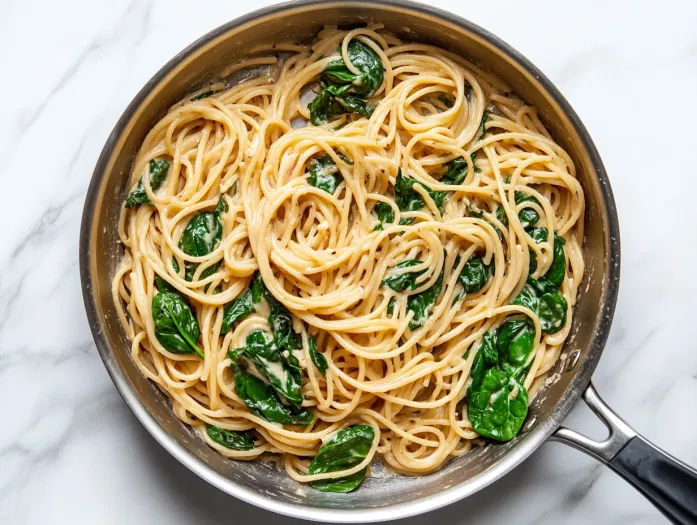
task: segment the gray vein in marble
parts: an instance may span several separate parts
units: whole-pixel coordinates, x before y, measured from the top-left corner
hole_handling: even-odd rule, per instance
[[[20,255],[28,246],[36,245],[45,241],[46,237],[53,236],[56,232],[54,226],[64,213],[66,208],[74,204],[82,204],[83,196],[82,191],[72,194],[67,197],[61,202],[50,206],[44,211],[30,231],[26,235],[22,241],[15,248],[11,254],[11,260]]]
[[[0,340],[1,340],[3,331],[7,322],[8,322],[10,316],[14,305],[19,298],[26,275],[19,277],[15,275],[15,283],[10,292],[2,293],[5,292],[2,285],[2,280],[0,277]]]

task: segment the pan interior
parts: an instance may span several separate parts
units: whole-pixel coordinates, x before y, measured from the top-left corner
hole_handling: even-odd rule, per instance
[[[381,509],[385,514],[372,513],[371,519],[392,518],[423,511],[466,496],[498,478],[532,452],[558,426],[588,382],[604,345],[615,302],[619,257],[614,207],[603,169],[583,128],[565,103],[545,88],[546,81],[537,71],[528,69],[523,59],[505,52],[496,38],[463,20],[441,18],[427,8],[375,2],[304,3],[270,10],[266,14],[229,24],[203,39],[174,59],[146,86],[127,111],[107,143],[94,175],[86,201],[81,246],[81,271],[88,314],[99,350],[116,384],[137,416],[164,445],[189,467],[227,492],[280,512],[330,520],[349,519],[346,514],[312,515],[312,508],[344,509],[356,512]],[[118,243],[117,225],[131,164],[146,134],[176,100],[213,79],[226,66],[245,56],[255,45],[288,39],[305,42],[325,25],[356,26],[371,21],[380,22],[403,39],[430,43],[469,57],[505,80],[521,97],[538,108],[541,117],[558,143],[573,157],[586,195],[585,239],[584,254],[586,272],[574,313],[573,326],[560,362],[550,376],[555,380],[538,395],[531,407],[529,418],[537,418],[536,425],[510,442],[483,447],[446,464],[440,471],[423,477],[398,476],[377,464],[359,491],[347,494],[320,493],[293,481],[273,461],[233,462],[214,452],[175,417],[165,397],[142,376],[129,357],[130,344],[119,325],[110,290],[112,277],[122,253]],[[564,357],[580,351],[579,365],[568,371]]]

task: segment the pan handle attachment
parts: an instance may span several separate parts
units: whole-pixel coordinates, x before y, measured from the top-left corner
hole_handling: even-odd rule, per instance
[[[672,523],[683,525],[697,525],[697,471],[656,447],[634,431],[603,401],[591,383],[584,392],[583,397],[588,406],[600,419],[609,430],[609,435],[604,441],[595,441],[571,429],[560,427],[549,439],[564,443],[584,452],[607,465],[631,484],[659,509]]]

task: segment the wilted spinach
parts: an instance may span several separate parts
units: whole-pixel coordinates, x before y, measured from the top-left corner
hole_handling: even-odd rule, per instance
[[[410,297],[407,304],[407,310],[415,313],[409,324],[409,329],[414,330],[423,325],[429,316],[433,306],[441,293],[444,274],[444,270],[442,270],[438,278],[433,285],[424,291]]]
[[[387,286],[393,290],[399,292],[408,289],[413,290],[418,286],[416,280],[425,270],[413,272],[395,273],[384,278],[381,285]],[[406,260],[394,266],[393,268],[398,269],[411,267],[422,263],[422,261],[412,259],[410,260]]]
[[[255,446],[253,434],[249,431],[234,431],[223,429],[219,427],[207,424],[206,423],[207,434],[213,441],[227,448],[235,450],[249,450],[254,448]]]
[[[259,416],[273,422],[288,424],[307,425],[315,419],[311,410],[302,408],[302,370],[296,357],[294,351],[302,348],[300,336],[292,330],[292,318],[290,312],[266,288],[258,271],[253,277],[250,288],[234,301],[224,307],[222,333],[229,332],[233,323],[256,311],[262,300],[266,301],[270,311],[268,319],[273,338],[268,339],[262,330],[255,330],[247,335],[245,347],[228,351],[234,371],[236,392],[250,410]],[[310,352],[314,364],[319,359]],[[310,338],[309,344],[314,344],[314,340]],[[326,359],[320,354],[325,363],[326,371]]]
[[[528,277],[528,283],[535,287],[541,293],[557,291],[563,282],[566,271],[566,259],[564,249],[565,239],[554,232],[553,259],[551,266],[545,275],[539,279]],[[527,232],[535,242],[539,244],[547,241],[548,231],[546,228],[535,228]],[[535,253],[531,251],[530,256],[529,274],[534,273],[537,268],[537,262]]]
[[[539,319],[542,331],[549,334],[557,333],[566,324],[568,304],[562,294],[557,290],[540,294],[531,284],[526,284],[523,289],[511,304],[520,305],[529,308]]]
[[[151,188],[154,192],[159,189],[167,176],[170,165],[169,161],[162,159],[152,159],[149,163],[149,179]],[[125,208],[130,208],[138,204],[153,204],[147,195],[141,177],[138,182],[137,186],[131,191],[126,200]]]
[[[380,201],[375,204],[374,211],[376,212],[379,223],[375,226],[374,231],[383,230],[385,222],[386,223],[390,224],[394,223],[395,217],[394,211],[390,205],[384,202]]]
[[[200,212],[189,221],[183,232],[179,242],[179,248],[188,255],[195,256],[204,256],[213,251],[221,241],[223,232],[222,215],[229,209],[225,198],[221,196],[215,210]],[[185,280],[191,281],[199,264],[186,261],[185,266]],[[214,274],[219,267],[219,263],[208,267],[200,275],[201,280]]]
[[[308,336],[308,343],[310,359],[314,365],[322,375],[326,375],[326,371],[328,367],[327,361],[324,355],[317,350],[315,338],[309,335]]]
[[[323,155],[312,160],[309,178],[310,184],[331,194],[333,194],[340,183],[342,182],[343,178],[339,169],[330,155]],[[337,154],[346,164],[351,164],[342,153]]]
[[[440,182],[444,184],[455,185],[461,185],[466,176],[468,168],[468,162],[465,161],[464,157],[457,157],[451,161],[446,165],[447,169],[440,178]],[[475,166],[476,156],[476,151],[470,155],[470,162],[472,165],[475,173],[482,171]]]
[[[463,288],[464,293],[475,293],[480,291],[487,283],[491,275],[491,270],[490,266],[485,265],[482,258],[477,256],[473,256],[466,262],[458,278]],[[456,260],[456,265],[458,264]]]
[[[352,425],[337,432],[331,440],[322,447],[310,463],[309,474],[320,474],[347,470],[361,463],[366,457],[370,450],[375,437],[373,428],[367,425]],[[329,479],[310,482],[310,486],[321,491],[342,493],[349,492],[356,489],[364,479],[367,469],[365,468],[354,474],[336,479]]]
[[[241,366],[234,365],[234,378],[236,393],[249,409],[258,416],[269,421],[283,424],[308,425],[314,421],[314,415],[312,411],[306,408],[296,409],[291,406],[284,405],[279,399],[272,387],[257,377],[249,373]]]
[[[154,295],[152,301],[152,315],[154,323],[156,337],[163,347],[172,353],[183,354],[196,354],[204,359],[204,353],[197,345],[200,332],[199,324],[190,306],[182,296],[163,280],[157,277],[158,291]]]
[[[368,117],[372,114],[373,108],[367,106],[367,100],[379,89],[384,79],[384,72],[382,63],[379,57],[369,46],[358,40],[352,40],[348,47],[348,56],[352,65],[361,72],[357,75],[353,74],[346,66],[343,59],[335,60],[326,65],[320,79],[320,85],[323,91],[308,104],[311,116],[311,122],[315,125],[324,124],[336,116],[348,113],[356,113]]]
[[[433,190],[414,179],[403,176],[401,168],[399,168],[394,187],[396,203],[401,211],[415,211],[424,207],[425,203],[423,198],[414,188],[415,184],[423,187],[431,198],[433,199],[438,209],[442,210],[443,203],[448,192]]]
[[[471,382],[467,392],[468,417],[475,431],[480,435],[502,441],[508,441],[517,435],[527,414],[528,406],[528,395],[523,383],[526,371],[530,364],[534,347],[534,339],[529,322],[525,320],[507,320],[495,331],[489,331],[483,337],[474,360],[471,372]]]
[[[277,345],[273,339],[267,339],[263,331],[255,330],[246,336],[246,346],[230,351],[229,355],[235,367],[246,370],[253,367],[286,403],[293,405],[296,409],[300,409],[303,399],[301,394],[302,380],[302,372],[292,352],[285,352]]]

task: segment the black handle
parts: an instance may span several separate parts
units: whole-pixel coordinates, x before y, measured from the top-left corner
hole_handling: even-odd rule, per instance
[[[607,465],[628,481],[658,508],[671,522],[681,525],[697,525],[697,473],[671,456],[650,444],[638,435],[629,440]]]
[[[640,436],[604,403],[593,386],[591,383],[583,393],[583,399],[609,430],[609,436],[601,441],[594,440],[568,428],[560,427],[550,438],[574,447],[606,464],[636,488],[664,514],[672,523],[680,525],[697,525],[697,471],[652,445]]]

